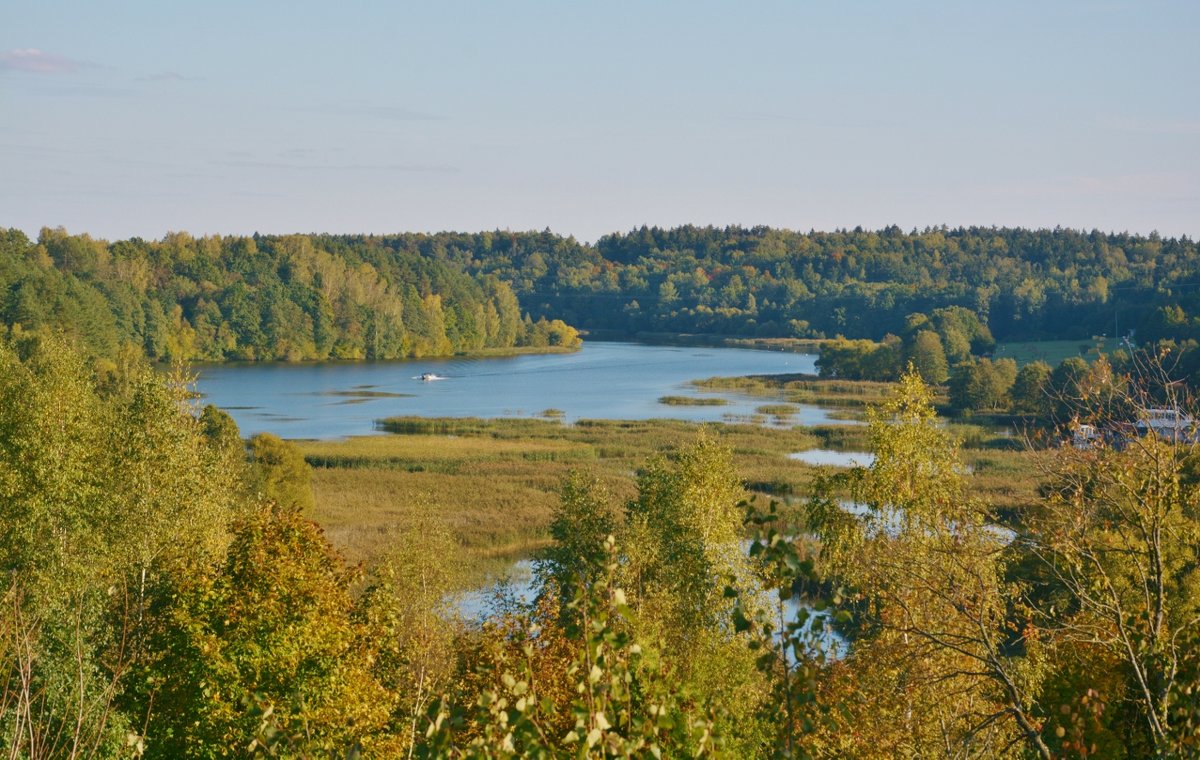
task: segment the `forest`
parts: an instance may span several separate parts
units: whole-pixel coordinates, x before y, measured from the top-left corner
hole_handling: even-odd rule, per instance
[[[603,237],[592,246],[548,231],[374,235],[304,235],[195,238],[176,232],[159,241],[126,240],[109,243],[47,227],[34,242],[17,229],[0,232],[0,321],[30,329],[46,324],[75,333],[98,353],[109,354],[119,345],[134,346],[152,359],[224,360],[397,358],[519,346],[571,346],[579,328],[599,334],[687,333],[794,338],[885,340],[911,331],[910,315],[968,311],[989,332],[966,337],[986,352],[986,341],[1111,338],[1114,344],[1131,335],[1140,343],[1167,341],[1191,351],[1200,322],[1200,251],[1190,238],[1042,229],[982,228],[814,232],[803,233],[767,227],[644,228]]]
[[[1191,757],[1200,753],[1200,467],[1194,445],[1145,437],[1122,447],[1044,450],[1038,497],[1007,517],[972,492],[955,438],[936,418],[931,390],[914,371],[905,374],[867,414],[872,465],[816,477],[798,509],[752,499],[720,427],[695,433],[641,462],[628,497],[618,497],[585,467],[566,474],[536,569],[536,601],[507,600],[482,624],[459,620],[452,607],[459,548],[432,512],[397,536],[384,556],[368,566],[348,564],[304,510],[311,508],[310,469],[295,445],[264,434],[245,442],[227,414],[191,402],[186,377],[165,377],[138,360],[106,372],[62,336],[17,332],[0,341],[0,549],[6,574],[0,629],[0,734],[12,757],[1014,757]],[[1136,397],[1139,377],[1113,381],[1102,404],[1080,397],[1073,413],[1099,420],[1116,396]]]
[[[578,345],[578,333],[560,320],[528,319],[509,285],[492,276],[473,276],[447,263],[404,252],[382,251],[368,240],[353,244],[314,236],[194,238],[182,232],[151,243],[136,238],[111,243],[45,228],[35,242],[18,230],[0,231],[0,321],[30,330],[48,327],[73,336],[97,356],[113,357],[122,349],[162,361],[390,359],[519,347],[568,349]]]
[[[680,332],[792,337],[883,339],[887,333],[900,334],[909,315],[955,306],[977,313],[997,340],[1076,339],[1098,335],[1123,336],[1134,330],[1150,339],[1194,336],[1200,307],[1200,252],[1192,239],[1064,229],[974,228],[881,229],[806,233],[765,227],[682,227],[670,229],[646,227],[603,237],[592,246],[550,233],[407,234],[381,237],[380,245],[453,263],[464,270],[495,274],[511,284],[525,307],[536,316],[555,316],[583,329],[622,332]]]

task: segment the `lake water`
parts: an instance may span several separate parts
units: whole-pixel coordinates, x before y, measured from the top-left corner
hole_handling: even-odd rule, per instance
[[[536,417],[549,408],[560,410],[566,423],[582,419],[641,419],[666,418],[696,421],[749,420],[764,400],[740,394],[698,392],[688,382],[714,376],[738,376],[758,374],[815,373],[816,355],[746,349],[664,346],[614,342],[588,342],[576,353],[487,358],[446,358],[389,362],[257,363],[193,366],[202,403],[213,403],[233,416],[245,436],[267,431],[286,438],[334,438],[375,433],[374,420],[392,416],[457,417]],[[817,406],[800,406],[787,425],[840,424]],[[658,399],[666,395],[725,398],[729,403],[721,406],[681,406],[660,404]],[[432,382],[420,380],[425,372],[446,378]]]
[[[814,466],[853,467],[857,466],[870,467],[874,461],[874,454],[867,452],[845,451],[839,451],[824,449],[811,449],[793,453],[788,457]]]

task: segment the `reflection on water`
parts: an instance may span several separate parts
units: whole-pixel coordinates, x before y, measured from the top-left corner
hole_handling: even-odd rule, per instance
[[[462,593],[458,598],[457,611],[466,621],[481,622],[496,613],[495,604],[498,599],[510,599],[526,605],[534,600],[535,593],[533,571],[533,561],[529,559],[516,560],[501,576],[500,580],[488,586]]]
[[[886,514],[876,510],[861,502],[848,499],[838,499],[838,505],[843,511],[857,517],[865,523],[868,535],[876,535],[881,530],[891,537],[897,537],[904,529],[903,514],[902,510],[888,510]],[[1008,545],[1016,539],[1018,534],[1010,528],[993,523],[985,523],[980,529],[1001,545]],[[954,525],[952,522],[948,527],[953,529]]]
[[[848,452],[823,449],[811,449],[804,451],[789,454],[789,458],[815,466],[851,467],[857,466],[870,467],[873,463],[875,458],[874,454],[867,452],[858,452],[852,451]]]
[[[536,592],[533,560],[522,559],[514,562],[496,583],[458,595],[456,608],[460,616],[468,622],[480,623],[499,613],[505,605],[514,602],[527,605],[534,600]],[[810,652],[832,658],[841,658],[848,652],[848,642],[833,629],[829,610],[818,610],[797,595],[785,601],[780,612],[777,597],[771,596],[763,599],[777,619],[781,613],[784,620],[774,620],[775,629],[782,630],[784,622],[794,621],[801,610],[807,610],[810,636],[806,646]],[[750,541],[742,541],[742,550],[748,553]]]
[[[720,421],[728,418],[753,419],[763,399],[735,393],[698,392],[689,382],[710,377],[767,374],[815,373],[815,355],[744,349],[655,346],[634,343],[588,342],[576,353],[482,358],[462,357],[385,362],[272,363],[197,365],[197,389],[206,400],[231,413],[245,436],[268,431],[286,438],[333,438],[374,433],[374,421],[388,416],[461,417],[541,417],[548,409],[562,410],[561,420],[570,423],[580,419],[642,419],[665,418],[695,421]],[[802,425],[841,424],[820,407],[801,405],[788,423]],[[666,395],[727,399],[721,406],[663,405],[657,399]],[[446,379],[434,382],[420,380],[427,374]]]

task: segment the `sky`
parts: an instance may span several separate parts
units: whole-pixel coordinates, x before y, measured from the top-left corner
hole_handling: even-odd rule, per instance
[[[1200,236],[1200,2],[824,0],[782,2],[457,0],[329,2],[254,0],[60,2],[56,0],[5,0],[0,6],[0,225],[35,233],[45,225],[105,238],[161,238],[168,230],[205,234],[549,229],[587,241],[640,226],[763,224],[799,230],[977,225],[1078,228]]]

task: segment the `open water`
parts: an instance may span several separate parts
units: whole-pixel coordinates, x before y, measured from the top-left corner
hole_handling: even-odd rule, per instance
[[[689,381],[716,376],[815,372],[816,355],[747,349],[663,346],[616,342],[588,342],[576,353],[487,358],[455,358],[376,362],[262,363],[196,365],[197,389],[204,403],[212,403],[231,414],[245,436],[267,431],[285,438],[326,439],[374,433],[376,420],[392,416],[455,417],[532,417],[553,408],[566,423],[582,419],[642,419],[665,418],[698,421],[746,420],[755,414],[755,408],[771,400],[732,393],[707,393],[691,388]],[[831,422],[825,409],[802,405],[786,424],[816,425]],[[667,395],[726,398],[723,406],[679,406],[662,404],[657,399]],[[445,379],[421,381],[424,373],[432,373]]]

